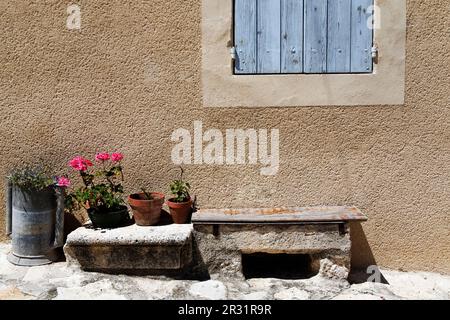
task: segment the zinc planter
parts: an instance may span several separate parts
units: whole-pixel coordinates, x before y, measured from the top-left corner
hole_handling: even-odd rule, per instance
[[[12,248],[11,252],[8,256],[8,260],[15,265],[26,266],[35,266],[49,264],[57,259],[57,254],[55,249],[63,246],[64,226],[64,193],[63,189],[50,187],[42,190],[26,190],[8,184],[7,193],[7,234],[12,236]]]
[[[175,199],[171,199],[167,201],[167,203],[169,207],[173,222],[176,224],[183,224],[187,223],[192,212],[192,201],[189,197],[189,200],[185,202],[178,202],[172,201]]]
[[[164,203],[165,194],[153,192],[154,193],[150,193],[152,199],[148,201],[144,193],[133,194],[128,197],[128,201],[130,206],[132,210],[135,221],[138,226],[151,226],[155,225],[159,222],[161,215],[162,206]]]

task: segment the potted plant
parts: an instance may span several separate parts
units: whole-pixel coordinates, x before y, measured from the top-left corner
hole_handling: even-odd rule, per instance
[[[162,206],[164,203],[165,196],[161,193],[155,192],[148,193],[143,187],[141,193],[131,194],[128,198],[128,202],[132,210],[135,221],[138,226],[150,226],[155,225],[159,222],[161,214]]]
[[[120,227],[129,222],[130,218],[128,211],[123,199],[123,187],[121,183],[123,180],[123,170],[121,164],[123,157],[121,153],[99,153],[94,157],[100,168],[95,172],[90,174],[89,169],[94,164],[89,160],[80,156],[74,158],[68,163],[74,170],[78,171],[83,183],[81,187],[74,189],[71,193],[67,195],[66,204],[69,208],[75,209],[84,208],[87,212],[94,228],[115,228]]]
[[[190,191],[190,184],[184,181],[183,178],[184,170],[180,167],[181,171],[179,180],[175,180],[171,182],[170,187],[171,193],[175,196],[168,200],[167,204],[168,204],[173,221],[177,224],[183,224],[187,222],[192,211],[192,201],[189,193]]]
[[[64,202],[64,189],[71,183],[66,177],[54,178],[42,167],[29,167],[13,171],[8,177],[7,199],[7,228],[6,233],[12,237],[12,249],[7,259],[14,264],[24,266],[35,266],[48,264],[57,259],[57,254],[55,249],[63,246]]]

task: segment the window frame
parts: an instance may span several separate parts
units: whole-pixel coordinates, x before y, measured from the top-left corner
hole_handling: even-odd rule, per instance
[[[371,70],[366,72],[362,71],[335,72],[328,72],[328,70],[325,72],[305,72],[304,66],[305,56],[305,49],[304,45],[305,37],[305,21],[303,21],[303,37],[302,60],[303,65],[302,68],[303,72],[283,72],[280,65],[280,73],[276,72],[272,73],[268,72],[258,72],[258,69],[255,73],[247,72],[236,72],[237,54],[235,50],[236,46],[237,48],[236,41],[236,0],[232,0],[232,32],[231,36],[232,48],[234,56],[232,60],[232,67],[233,75],[239,76],[252,75],[276,75],[280,76],[287,75],[313,75],[336,74],[373,74],[375,71],[376,57],[371,58]],[[375,34],[374,29],[371,29],[371,35],[372,39],[371,50],[375,49],[376,51]],[[303,20],[305,20],[305,4],[303,3]],[[372,6],[375,6],[375,0],[372,0],[373,3]],[[327,40],[328,38],[328,28],[327,30]],[[375,17],[375,11],[372,15]],[[327,43],[327,51],[328,49],[328,41]],[[301,0],[304,2],[306,0]],[[280,50],[280,55],[282,54]],[[328,20],[328,14],[327,17]]]
[[[380,27],[374,29],[374,42],[379,51],[375,61],[373,73],[367,74],[299,74],[265,75],[234,75],[232,59],[230,54],[233,38],[233,17],[232,0],[201,0],[201,97],[203,106],[210,108],[241,108],[343,106],[403,105],[405,100],[406,21],[406,0],[397,0],[393,1],[375,0],[375,17],[379,11],[384,14],[378,14]]]

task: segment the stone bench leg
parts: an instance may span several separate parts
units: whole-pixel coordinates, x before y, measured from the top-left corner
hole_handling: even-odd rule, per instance
[[[208,225],[200,224],[194,226],[194,240],[196,248],[194,252],[194,261],[197,266],[197,270],[208,274],[212,277],[223,277],[244,278],[242,270],[242,253],[295,254],[305,254],[310,255],[312,262],[310,267],[315,275],[320,272],[322,259],[334,265],[350,269],[350,252],[351,244],[347,224],[288,225]]]
[[[202,226],[196,226],[194,232],[194,249],[193,258],[195,267],[194,270],[194,274],[204,277],[207,276],[213,278],[223,277],[238,278],[244,279],[242,268],[242,256],[239,250],[231,244],[231,247],[224,246],[219,235],[215,235],[214,227],[212,226],[200,225]]]

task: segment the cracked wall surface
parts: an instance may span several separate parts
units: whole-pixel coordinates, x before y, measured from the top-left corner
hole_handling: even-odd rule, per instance
[[[153,190],[168,192],[168,182],[178,174],[171,160],[171,134],[177,127],[192,130],[194,120],[203,121],[204,128],[278,128],[280,132],[280,171],[275,177],[261,176],[256,166],[187,166],[187,175],[202,207],[241,207],[335,205],[356,205],[370,218],[366,224],[353,226],[353,265],[358,268],[375,262],[385,267],[408,270],[423,270],[450,273],[450,167],[449,48],[449,8],[446,0],[407,1],[406,103],[401,106],[377,105],[371,106],[272,108],[203,108],[201,88],[201,4],[199,0],[108,1],[104,0],[76,1],[82,9],[82,31],[69,31],[66,27],[66,1],[22,1],[0,0],[0,116],[0,175],[4,176],[14,166],[41,159],[50,164],[60,173],[68,172],[67,161],[76,154],[92,155],[98,150],[121,150],[125,155],[126,192],[137,191],[141,185]],[[0,237],[4,240],[4,205],[1,201]]]

